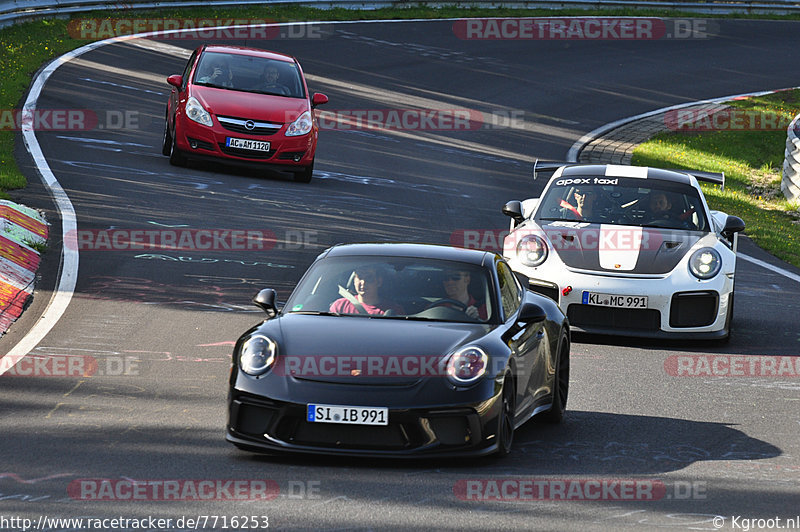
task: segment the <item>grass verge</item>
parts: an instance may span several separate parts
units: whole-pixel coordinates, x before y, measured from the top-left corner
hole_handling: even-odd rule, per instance
[[[760,117],[767,117],[767,130],[724,130],[691,133],[681,132],[662,133],[637,147],[633,155],[632,164],[646,166],[692,169],[726,173],[726,186],[724,192],[717,187],[702,185],[710,208],[741,217],[747,223],[745,232],[758,246],[785,261],[800,268],[800,206],[788,202],[780,191],[781,175],[787,134],[785,126],[800,112],[800,90],[790,90],[763,96],[734,101],[728,104],[735,110],[743,112],[738,116],[756,117],[754,124],[760,124]],[[749,119],[742,122],[743,129],[751,123]]]

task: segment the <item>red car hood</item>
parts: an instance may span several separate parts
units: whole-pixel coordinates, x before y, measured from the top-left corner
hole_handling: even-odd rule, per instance
[[[299,115],[309,109],[309,105],[306,99],[284,97],[214,88],[209,87],[193,86],[190,94],[198,99],[207,111],[215,115],[226,116],[281,123],[293,122]]]

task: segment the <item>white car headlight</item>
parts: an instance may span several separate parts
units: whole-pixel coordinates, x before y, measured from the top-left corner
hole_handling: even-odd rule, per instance
[[[240,349],[239,360],[239,364],[242,370],[247,374],[255,376],[263,374],[274,364],[277,353],[277,344],[271,339],[261,335],[255,335],[245,341]]]
[[[310,111],[305,111],[293,122],[289,126],[286,132],[286,136],[298,136],[307,134],[312,130],[313,123]]]
[[[547,245],[545,241],[542,237],[535,235],[529,234],[520,238],[516,248],[516,252],[519,259],[525,266],[534,267],[541,265],[547,259],[548,251]]]
[[[213,124],[210,114],[203,107],[195,97],[190,97],[186,104],[185,111],[188,118],[200,124],[211,127]]]
[[[714,248],[702,248],[693,253],[689,261],[689,269],[694,276],[700,279],[708,279],[712,278],[719,273],[722,265],[720,254]]]
[[[485,374],[488,364],[488,355],[481,349],[477,347],[466,347],[455,352],[449,357],[446,370],[449,379],[454,383],[461,386],[471,384],[476,381]]]

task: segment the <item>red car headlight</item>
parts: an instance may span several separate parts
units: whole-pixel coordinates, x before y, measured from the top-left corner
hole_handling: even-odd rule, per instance
[[[309,111],[305,111],[294,121],[289,126],[285,134],[287,136],[298,136],[307,134],[311,131],[313,124],[311,113]]]
[[[210,113],[206,111],[197,99],[193,97],[190,97],[187,102],[185,108],[186,116],[191,120],[203,125],[210,127],[213,125]]]

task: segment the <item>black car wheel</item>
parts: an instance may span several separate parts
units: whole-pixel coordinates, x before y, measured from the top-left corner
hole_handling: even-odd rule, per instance
[[[513,443],[514,427],[515,401],[515,392],[512,378],[507,375],[504,380],[501,394],[501,411],[498,417],[497,442],[497,456],[505,456],[509,454]]]
[[[294,176],[294,181],[302,183],[308,183],[312,180],[314,166],[314,162],[312,159],[312,163],[308,166],[302,169],[302,171],[296,172]]]
[[[172,147],[172,137],[169,131],[169,125],[167,120],[165,118],[165,124],[162,145],[162,154],[168,157],[171,153]]]
[[[170,163],[175,166],[179,166],[181,167],[186,166],[187,162],[187,158],[179,151],[176,145],[177,129],[177,123],[176,128],[174,135],[170,135],[171,138],[169,154],[170,158]]]
[[[560,423],[563,419],[565,414],[569,389],[570,362],[569,358],[570,350],[570,344],[566,334],[562,337],[554,382],[553,393],[553,402],[550,410],[541,414],[540,419],[545,422],[555,424]]]

